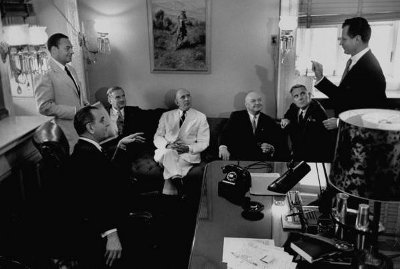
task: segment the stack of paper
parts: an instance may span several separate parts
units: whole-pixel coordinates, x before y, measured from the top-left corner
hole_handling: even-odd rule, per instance
[[[262,239],[240,238],[224,237],[223,256],[222,261],[227,263],[227,269],[253,269],[257,268],[266,269],[278,268],[287,269],[295,269],[297,264],[292,262],[293,256],[286,253],[282,248],[274,246],[274,241],[271,239]]]

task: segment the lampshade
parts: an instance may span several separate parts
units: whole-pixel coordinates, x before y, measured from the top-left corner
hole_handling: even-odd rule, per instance
[[[329,180],[332,185],[339,190],[353,196],[378,201],[400,201],[400,111],[380,109],[359,109],[344,112],[339,115],[339,128],[334,161],[332,166]]]
[[[21,25],[13,25],[5,26],[3,27],[4,37],[5,42],[6,42],[11,46],[16,46],[27,45],[29,42],[29,29],[28,31],[29,25],[27,24],[23,24]]]
[[[45,30],[46,30],[47,27],[43,26],[30,26],[29,29],[29,44],[32,45],[41,45],[46,44],[48,37],[48,36]]]
[[[109,33],[110,25],[109,21],[103,20],[96,20],[94,24],[94,28],[96,32],[101,33]]]

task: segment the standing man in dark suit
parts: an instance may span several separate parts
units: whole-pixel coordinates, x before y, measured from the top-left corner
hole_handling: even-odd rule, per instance
[[[73,199],[71,199],[73,215],[78,223],[84,223],[88,228],[83,236],[86,240],[79,242],[77,247],[82,249],[86,261],[93,262],[97,261],[96,268],[100,268],[102,262],[109,266],[121,257],[122,246],[119,235],[119,229],[124,217],[128,212],[125,201],[125,193],[128,181],[124,176],[124,164],[128,165],[125,151],[127,145],[133,142],[143,143],[144,139],[138,134],[133,134],[123,138],[119,141],[115,152],[112,161],[105,155],[99,143],[106,137],[107,129],[109,125],[107,112],[103,109],[93,106],[86,106],[77,112],[74,118],[74,126],[79,136],[79,139],[74,149],[71,159],[72,174],[67,184],[68,188],[73,195]],[[105,248],[105,254],[99,255],[98,251]],[[105,261],[101,261],[101,256],[105,256]],[[105,247],[101,239],[105,239]],[[100,261],[95,258],[100,257]]]
[[[262,108],[262,99],[260,94],[256,92],[251,92],[246,95],[245,100],[246,110],[232,112],[228,121],[219,138],[219,157],[225,160],[233,159],[240,160],[264,160],[268,159],[279,160],[285,160],[288,156],[287,144],[285,142],[283,133],[279,126],[272,118],[261,112]]]
[[[38,81],[35,81],[35,85],[34,93],[39,113],[48,116],[54,116],[56,122],[62,129],[69,143],[71,153],[74,146],[78,139],[78,136],[73,126],[73,119],[76,112],[82,107],[89,104],[86,94],[86,91],[82,88],[76,72],[72,65],[68,64],[72,61],[73,49],[72,44],[67,36],[60,33],[51,35],[47,42],[47,46],[51,56],[48,61],[49,70],[44,74],[37,77]]]
[[[352,56],[348,61],[339,86],[337,86],[323,76],[323,67],[320,63],[312,61],[314,73],[315,71],[316,82],[315,87],[319,90],[327,95],[333,102],[336,116],[341,112],[352,109],[369,108],[385,108],[387,104],[386,89],[386,83],[384,75],[378,61],[371,51],[368,45],[371,35],[371,28],[367,20],[361,17],[354,17],[356,18],[346,19],[342,25],[342,37],[340,43],[344,49],[344,53]],[[330,118],[323,122],[327,129],[336,129],[338,120],[335,118]]]

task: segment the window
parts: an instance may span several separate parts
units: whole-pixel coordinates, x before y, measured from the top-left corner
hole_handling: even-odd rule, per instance
[[[311,67],[311,60],[315,60],[323,64],[324,68],[324,75],[328,77],[333,83],[339,84],[347,60],[349,56],[344,54],[340,44],[340,40],[342,29],[341,24],[337,25],[321,26],[310,28],[298,28],[296,40],[296,72],[302,76],[314,76]],[[372,33],[369,46],[379,61],[386,78],[387,84],[387,93],[388,97],[400,97],[400,49],[399,30],[400,21],[381,21],[379,22],[370,22]],[[323,94],[314,88],[314,96],[320,98],[327,97]]]

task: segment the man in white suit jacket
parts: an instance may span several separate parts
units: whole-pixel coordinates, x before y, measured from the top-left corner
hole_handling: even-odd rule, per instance
[[[175,101],[179,109],[166,112],[161,116],[158,127],[154,137],[154,144],[156,147],[154,160],[164,167],[163,176],[165,180],[163,194],[170,195],[174,195],[178,194],[178,189],[182,187],[183,179],[194,164],[201,162],[200,153],[208,147],[210,136],[209,126],[205,114],[191,108],[191,96],[189,91],[185,89],[179,89],[176,94]]]
[[[51,56],[48,62],[49,69],[45,74],[39,77],[35,84],[35,97],[39,113],[48,116],[54,116],[56,123],[60,126],[69,142],[70,152],[72,152],[74,146],[78,139],[78,136],[73,125],[73,119],[76,112],[82,107],[88,104],[86,93],[81,87],[77,74],[72,66],[68,64],[72,59],[73,50],[71,42],[66,35],[59,33],[55,33],[48,39],[47,46]],[[66,70],[67,67],[70,75]]]

